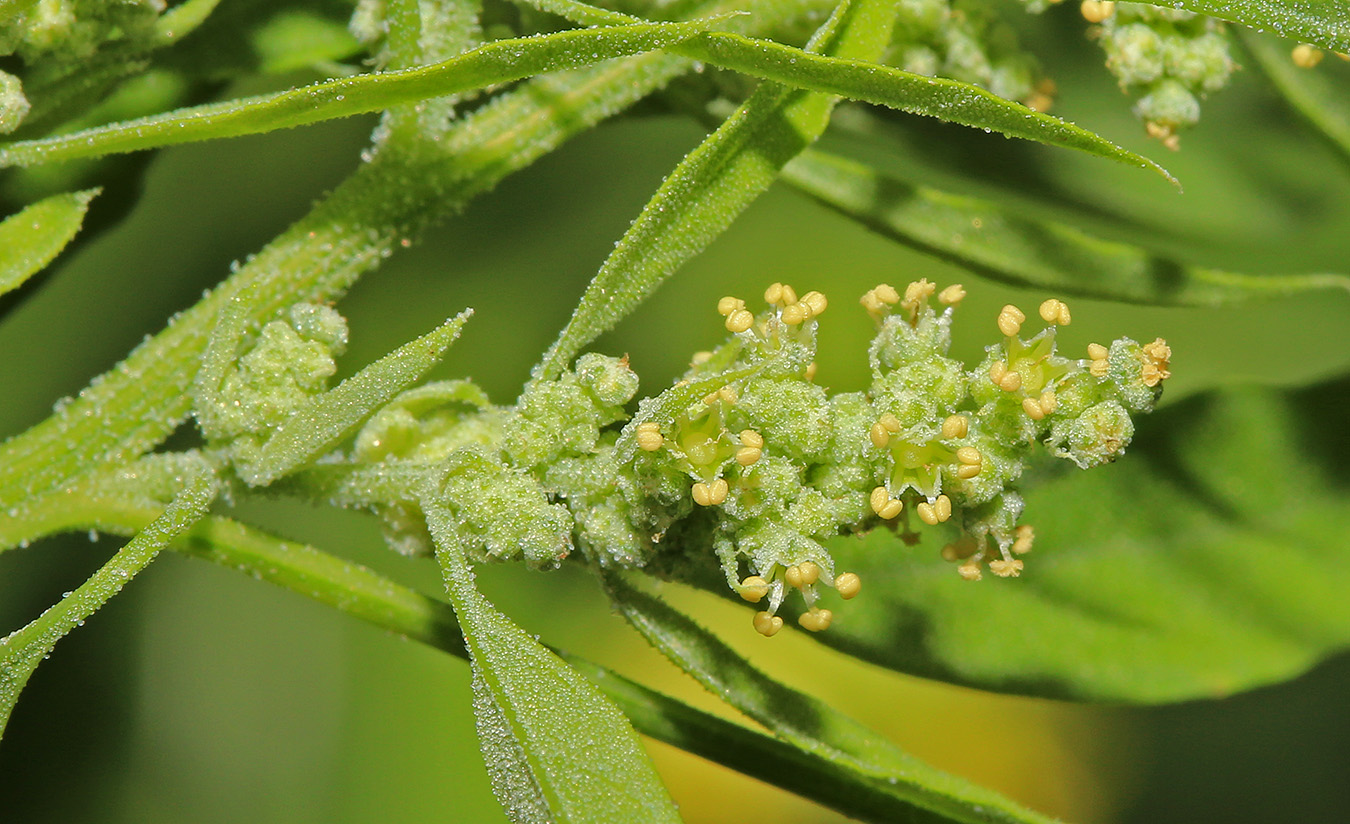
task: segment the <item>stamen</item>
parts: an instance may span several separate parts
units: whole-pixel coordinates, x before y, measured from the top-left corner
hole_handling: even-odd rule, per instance
[[[968,419],[962,415],[951,415],[944,420],[942,427],[942,437],[945,439],[964,438],[968,433],[969,429]]]
[[[808,318],[809,310],[800,303],[793,303],[784,307],[781,311],[781,318],[785,324],[792,326],[800,325]]]
[[[802,297],[800,303],[808,308],[810,313],[810,317],[814,318],[820,316],[825,311],[828,306],[828,301],[824,295],[818,291],[811,291]]]
[[[1014,305],[1009,304],[1004,306],[999,315],[997,321],[998,328],[1005,336],[1014,337],[1020,332],[1021,325],[1026,319],[1025,314]]]
[[[808,381],[812,381],[817,373],[817,365],[815,361],[813,361],[807,366],[803,376]]]
[[[938,295],[938,300],[942,305],[951,306],[957,305],[966,296],[966,292],[960,284],[952,284],[941,291]]]
[[[916,510],[919,517],[925,524],[932,526],[937,525],[940,521],[937,513],[933,505],[925,501],[918,504]]]
[[[1039,308],[1039,314],[1046,323],[1056,324],[1065,326],[1069,325],[1071,318],[1068,307],[1064,302],[1052,298],[1042,303]]]
[[[740,333],[750,329],[753,324],[754,318],[753,314],[749,310],[743,309],[737,309],[729,314],[726,321],[725,326],[728,331],[735,333]]]
[[[766,611],[759,611],[754,617],[752,621],[755,630],[765,637],[771,637],[777,633],[783,626],[783,621],[780,617],[773,615]]]
[[[807,586],[815,584],[819,579],[821,569],[818,565],[811,561],[806,561],[798,565],[803,585]]]
[[[944,494],[938,496],[933,506],[933,510],[939,522],[945,522],[950,519],[952,512],[952,504],[950,498]]]
[[[958,573],[964,580],[971,581],[979,581],[982,577],[982,573],[980,565],[977,560],[972,560],[962,565],[957,568]]]
[[[763,599],[768,593],[770,588],[768,582],[763,578],[759,576],[749,576],[742,581],[738,594],[746,601],[752,603],[756,603]]]
[[[1046,390],[1041,395],[1038,401],[1039,406],[1044,413],[1048,415],[1053,413],[1057,407],[1057,395],[1051,390]]]
[[[1000,577],[1019,577],[1024,565],[1023,561],[1017,559],[1007,560],[1000,559],[989,562],[990,570],[996,575]]]
[[[828,628],[832,621],[832,612],[827,609],[822,609],[816,610],[814,609],[809,612],[801,614],[798,618],[799,624],[805,629],[812,632],[819,632]]]
[[[1011,547],[1012,552],[1018,554],[1023,554],[1031,550],[1034,539],[1034,530],[1032,526],[1023,524],[1017,527],[1015,531],[1015,539]]]
[[[870,493],[869,502],[872,509],[879,517],[885,520],[891,520],[898,516],[903,509],[902,501],[891,498],[886,486],[878,486]]]
[[[714,506],[719,505],[725,501],[729,491],[728,483],[723,478],[718,478],[711,483],[697,482],[691,487],[691,493],[695,503],[701,506]]]
[[[1110,18],[1114,14],[1115,8],[1114,0],[1083,0],[1079,10],[1084,19],[1093,24],[1099,24]]]
[[[850,600],[859,594],[861,586],[861,579],[857,574],[849,572],[839,575],[835,580],[835,587],[841,597],[846,600]]]
[[[744,301],[733,296],[725,296],[718,301],[718,313],[724,316],[729,316],[738,310],[743,309],[745,305]]]
[[[1029,397],[1023,399],[1022,404],[1023,411],[1033,420],[1037,421],[1042,420],[1045,416],[1045,412],[1037,400]]]
[[[635,436],[638,446],[645,451],[652,452],[659,450],[664,445],[664,438],[659,429],[659,425],[653,422],[645,422],[637,426],[635,430]]]
[[[762,448],[765,443],[764,438],[757,431],[750,429],[744,429],[739,434],[740,441],[745,447],[758,448]]]
[[[803,573],[799,566],[792,566],[786,568],[783,575],[783,580],[786,585],[793,588],[800,588],[805,584]]]

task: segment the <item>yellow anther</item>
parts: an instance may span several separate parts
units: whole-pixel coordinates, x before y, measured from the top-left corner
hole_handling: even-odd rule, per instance
[[[793,588],[801,588],[805,583],[803,574],[799,566],[792,566],[786,568],[783,575],[783,580],[786,585]]]
[[[1042,408],[1038,400],[1029,397],[1023,399],[1022,404],[1023,411],[1033,420],[1037,421],[1042,420],[1045,416],[1045,412]]]
[[[1305,69],[1310,69],[1318,65],[1322,60],[1324,55],[1322,51],[1309,44],[1299,44],[1292,49],[1291,57],[1293,62],[1297,67]]]
[[[822,314],[828,306],[828,301],[824,295],[818,291],[812,291],[807,293],[802,297],[800,302],[808,308],[810,312],[810,317],[815,318]]]
[[[806,380],[809,381],[813,380],[817,372],[817,365],[815,361],[812,361],[807,367],[803,375]]]
[[[765,301],[771,305],[778,304],[782,300],[783,284],[776,282],[767,288],[763,296]]]
[[[725,296],[720,299],[718,303],[718,313],[724,316],[728,316],[740,309],[744,309],[745,305],[744,301],[738,298],[731,296]]]
[[[709,361],[713,354],[711,351],[701,351],[693,353],[690,362],[690,367],[696,367]]]
[[[971,581],[981,580],[982,574],[979,563],[973,561],[961,565],[957,569],[958,573],[964,580]]]
[[[766,611],[759,611],[754,617],[752,621],[754,627],[757,632],[766,637],[771,637],[777,633],[783,626],[783,621],[780,617],[773,615]]]
[[[1141,379],[1146,386],[1153,387],[1170,376],[1170,361],[1171,349],[1161,337],[1152,342],[1141,346],[1141,352],[1144,359],[1144,363],[1141,373]]]
[[[964,465],[957,468],[956,473],[957,477],[964,480],[969,480],[978,476],[982,471],[982,464]]]
[[[982,456],[977,448],[967,446],[959,448],[956,452],[956,458],[961,464],[977,466],[981,465],[982,461]]]
[[[1009,304],[1004,306],[997,319],[997,326],[1002,333],[1010,338],[1020,333],[1021,325],[1026,319],[1024,313],[1014,305]]]
[[[902,427],[900,420],[892,413],[887,412],[881,415],[878,420],[878,423],[892,434],[898,433]]]
[[[963,438],[968,434],[969,428],[968,418],[962,415],[951,415],[945,419],[942,425],[942,437],[946,439]]]
[[[828,628],[831,624],[833,615],[831,611],[827,609],[813,610],[809,612],[801,614],[798,618],[799,624],[805,629],[812,632],[819,632]]]
[[[768,593],[770,588],[768,582],[763,578],[759,576],[750,576],[742,580],[738,595],[748,602],[752,603],[756,603],[763,599]]]
[[[793,303],[784,307],[781,311],[781,318],[784,323],[791,326],[799,325],[807,319],[810,311],[801,303]]]
[[[1115,8],[1114,0],[1083,0],[1080,9],[1082,16],[1090,23],[1099,24],[1110,18],[1114,14]]]
[[[734,386],[725,386],[717,391],[718,398],[724,402],[733,405],[738,402],[739,398],[738,392]]]
[[[891,520],[898,516],[903,509],[903,503],[899,500],[891,498],[885,486],[877,486],[871,493],[869,497],[869,503],[873,511],[884,520]]]
[[[899,303],[902,307],[912,312],[916,311],[936,291],[936,286],[925,279],[921,279],[907,285],[903,300]]]
[[[1093,360],[1104,360],[1108,358],[1109,354],[1109,349],[1105,346],[1095,343],[1090,343],[1087,348],[1089,358]]]
[[[739,439],[742,445],[746,447],[757,448],[762,448],[765,442],[763,437],[757,431],[750,429],[744,429],[739,434]]]
[[[725,326],[728,331],[735,333],[744,332],[752,327],[754,320],[754,316],[749,310],[743,309],[736,309],[727,316]]]
[[[869,431],[869,436],[872,443],[879,448],[883,448],[888,445],[891,433],[878,421],[872,425]]]
[[[859,594],[861,586],[861,579],[856,573],[844,573],[836,577],[834,584],[836,589],[841,597],[846,600],[850,600]]]
[[[952,284],[942,290],[938,295],[938,300],[942,305],[951,306],[957,305],[966,296],[966,292],[961,284]]]
[[[995,385],[999,385],[1007,373],[1007,365],[1002,361],[996,361],[990,366],[988,374],[990,379]]]
[[[719,505],[725,501],[729,490],[728,484],[724,479],[718,478],[711,483],[697,482],[691,487],[691,494],[696,504],[703,506],[712,506]]]
[[[925,501],[918,504],[916,510],[919,518],[927,525],[934,526],[941,522],[933,505]]]
[[[946,494],[938,496],[933,506],[934,514],[936,515],[938,522],[945,522],[950,519],[952,512],[952,504],[950,499]]]
[[[872,292],[879,301],[884,304],[893,305],[900,301],[900,295],[893,287],[888,284],[879,284]]]
[[[1017,559],[1005,560],[992,560],[989,565],[992,572],[999,577],[1018,577],[1023,569],[1023,561]]]
[[[651,452],[659,450],[665,441],[659,429],[659,425],[653,422],[647,422],[637,425],[635,432],[635,436],[638,447],[646,451]]]
[[[999,361],[990,366],[989,377],[994,384],[1005,391],[1013,392],[1021,388],[1021,374],[1015,371],[1009,371],[1004,362]]]
[[[1010,550],[1017,554],[1023,554],[1031,550],[1034,539],[1034,529],[1029,525],[1019,525],[1015,531],[1015,539]]]
[[[715,391],[703,397],[702,402],[706,405],[711,406],[718,402],[719,398],[719,393]]]
[[[804,585],[812,585],[818,581],[822,570],[818,565],[811,561],[805,561],[799,565],[799,567]]]
[[[1064,302],[1056,299],[1048,299],[1039,306],[1039,313],[1042,319],[1047,323],[1063,325],[1069,325],[1071,317],[1068,307]]]
[[[740,466],[747,467],[752,465],[759,461],[762,456],[762,450],[757,447],[740,447],[735,454],[735,460]]]
[[[1041,395],[1038,401],[1040,407],[1043,412],[1048,415],[1053,413],[1057,407],[1057,395],[1051,390],[1045,390]]]

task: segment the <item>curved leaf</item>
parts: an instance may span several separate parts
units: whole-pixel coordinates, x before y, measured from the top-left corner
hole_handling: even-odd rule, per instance
[[[211,139],[260,133],[380,110],[396,105],[511,81],[541,73],[584,66],[609,59],[655,50],[683,40],[708,27],[710,20],[679,23],[642,24],[569,31],[490,43],[456,58],[425,67],[333,80],[269,95],[210,104],[38,140],[16,142],[0,147],[0,168],[110,154]]]
[[[831,546],[841,567],[861,574],[865,593],[838,611],[834,625],[818,640],[887,667],[988,689],[1067,698],[1149,703],[1216,697],[1293,677],[1350,642],[1350,567],[1343,525],[1350,521],[1350,476],[1343,461],[1350,448],[1344,411],[1350,403],[1350,378],[1292,393],[1254,387],[1196,396],[1145,419],[1122,461],[1084,473],[1069,468],[1027,490],[1025,520],[1036,528],[1036,541],[1021,578],[965,582],[937,556],[942,538],[908,549],[884,531]]]
[[[29,277],[41,270],[57,256],[79,231],[91,200],[100,192],[96,189],[53,195],[0,222],[0,295],[16,289]]]
[[[1342,0],[1159,0],[1157,5],[1174,7],[1212,16],[1263,31],[1272,31],[1284,37],[1315,44],[1341,52],[1350,51],[1350,6]]]
[[[1343,159],[1350,161],[1350,98],[1343,87],[1338,88],[1321,72],[1296,66],[1293,62],[1286,44],[1249,32],[1242,32],[1242,42],[1260,69],[1292,108],[1304,118],[1339,151]]]
[[[0,640],[0,735],[2,735],[19,694],[38,665],[53,649],[57,642],[119,592],[128,581],[146,567],[164,547],[204,516],[215,494],[216,486],[213,475],[204,464],[199,464],[195,474],[188,478],[182,490],[158,518],[149,524],[84,583],[32,622]]]
[[[459,619],[474,668],[475,714],[495,793],[514,820],[532,822],[643,822],[676,824],[681,820],[628,721],[596,687],[498,611],[478,591],[460,545],[451,513],[432,503],[425,508],[450,600]]]
[[[665,179],[588,286],[566,327],[533,371],[532,383],[557,377],[586,345],[630,313],[671,274],[720,235],[776,178],[782,166],[820,136],[827,125],[837,99],[829,95],[799,91],[773,83],[764,83],[712,134],[684,158]],[[807,48],[846,56],[876,57],[888,45],[895,15],[894,6],[881,0],[842,0],[829,20],[814,34]]]
[[[783,179],[816,199],[888,237],[963,266],[995,280],[1097,298],[1138,303],[1183,306],[1212,306],[1328,288],[1350,291],[1350,276],[1335,274],[1281,275],[1256,276],[1188,265],[1126,243],[1095,238],[1070,225],[1030,217],[992,201],[949,193],[903,181],[855,161],[816,150],[807,150],[783,169]]]
[[[820,701],[778,683],[758,671],[723,642],[668,605],[610,576],[607,580],[615,607],[649,642],[709,690],[796,747],[885,786],[908,807],[907,820],[946,820],[964,822],[1049,822],[1047,818],[1026,809],[992,791],[936,769],[896,748],[892,743]]]

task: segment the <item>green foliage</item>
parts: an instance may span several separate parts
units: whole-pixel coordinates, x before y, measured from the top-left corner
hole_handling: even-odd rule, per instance
[[[0,296],[21,286],[75,239],[97,188],[141,167],[117,154],[264,133],[377,111],[382,118],[358,168],[293,225],[49,417],[0,443],[0,552],[85,528],[129,537],[129,543],[50,610],[0,641],[0,732],[37,663],[166,547],[271,582],[316,602],[466,659],[482,752],[497,800],[516,821],[679,821],[679,813],[637,737],[645,733],[868,821],[1026,822],[1049,820],[996,793],[928,766],[819,699],[771,679],[728,645],[634,581],[640,574],[690,584],[757,604],[745,628],[773,637],[791,617],[814,638],[884,667],[988,689],[1077,699],[1151,703],[1217,696],[1292,677],[1350,642],[1336,525],[1347,518],[1345,480],[1322,419],[1350,403],[1344,376],[1305,389],[1212,386],[1152,416],[1173,358],[1162,338],[1062,345],[1072,318],[1060,295],[1169,307],[1224,307],[1321,289],[1342,302],[1350,281],[1342,272],[1265,274],[1192,259],[1225,243],[1169,243],[1106,191],[1087,196],[1053,177],[1060,164],[1109,160],[1175,177],[1136,151],[1044,111],[1052,96],[1037,59],[990,3],[779,0],[593,5],[543,0],[518,7],[453,0],[232,5],[0,0],[0,134],[0,166],[40,166],[4,183],[16,214],[0,224]],[[628,110],[691,117],[709,133],[669,171],[595,274],[568,322],[513,403],[493,403],[483,378],[425,381],[463,330],[471,309],[404,344],[336,383],[350,330],[333,304],[365,273],[564,141]],[[985,320],[1001,334],[981,352],[956,341],[953,319],[979,291],[907,277],[861,296],[874,328],[863,391],[828,391],[814,376],[843,359],[819,345],[826,295],[773,283],[758,314],[734,295],[712,294],[730,337],[694,358],[674,386],[642,392],[631,359],[586,352],[727,232],[780,178],[853,223],[997,281],[1036,288],[1041,323],[1009,303]],[[1178,2],[1175,9],[1089,2],[1083,10],[1150,135],[1176,149],[1179,129],[1199,125],[1199,98],[1223,91],[1235,69],[1223,20],[1287,33],[1332,50],[1350,47],[1340,3]],[[593,571],[617,612],[672,662],[767,733],[718,719],[534,638],[483,594],[478,566],[517,561],[538,572],[569,565]],[[248,525],[248,506],[275,497],[369,512],[410,565],[434,556],[448,604],[370,569]],[[909,114],[1026,140],[1009,174],[1032,189],[1012,196],[966,151],[946,184],[910,153]],[[1345,99],[1304,51],[1297,69],[1270,39],[1240,36],[1276,93],[1346,159]],[[223,78],[272,85],[251,96],[214,101]],[[279,90],[268,74],[297,71],[318,82]],[[28,197],[53,181],[82,191]]]

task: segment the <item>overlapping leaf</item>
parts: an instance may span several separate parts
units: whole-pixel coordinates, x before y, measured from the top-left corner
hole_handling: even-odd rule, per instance
[[[842,608],[821,641],[890,668],[989,689],[1081,699],[1150,703],[1217,697],[1295,676],[1350,642],[1350,564],[1343,526],[1350,517],[1350,478],[1341,459],[1350,452],[1344,410],[1350,402],[1350,378],[1289,393],[1254,387],[1196,396],[1143,420],[1136,441],[1118,463],[1086,472],[1070,470],[1028,486],[1024,519],[1036,528],[1036,541],[1021,579],[965,582],[937,555],[944,538],[929,530],[919,547],[907,547],[883,530],[831,546],[841,565],[862,575],[866,593]]]
[[[1341,0],[1161,0],[1156,5],[1169,6],[1216,17],[1263,31],[1273,31],[1285,37],[1318,45],[1341,52],[1350,51],[1350,6]]]
[[[984,199],[953,194],[901,180],[859,162],[816,150],[808,150],[783,169],[783,179],[816,199],[884,235],[997,280],[1064,293],[1118,301],[1179,306],[1212,306],[1328,288],[1350,291],[1350,277],[1340,273],[1256,276],[1190,265],[1128,243],[1097,238],[1067,224],[1041,219]]]

